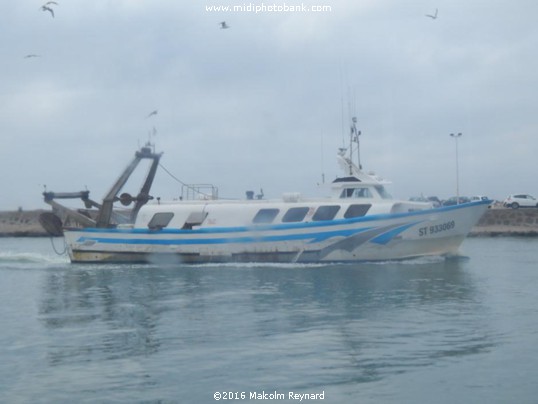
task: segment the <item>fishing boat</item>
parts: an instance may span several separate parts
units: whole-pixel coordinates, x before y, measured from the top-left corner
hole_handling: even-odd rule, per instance
[[[263,195],[255,196],[253,192],[247,192],[246,198],[237,200],[219,199],[215,188],[201,197],[190,197],[168,202],[150,196],[150,189],[163,153],[157,153],[149,143],[136,152],[134,158],[100,203],[90,200],[88,191],[73,193],[44,192],[44,201],[54,208],[42,217],[42,224],[52,232],[62,232],[71,262],[89,263],[154,262],[161,259],[184,263],[218,263],[241,262],[295,263],[353,262],[399,260],[425,256],[440,256],[455,255],[466,236],[488,207],[491,201],[484,200],[437,208],[428,203],[393,199],[386,190],[387,181],[374,174],[362,170],[359,151],[359,134],[353,123],[349,148],[339,150],[337,157],[344,174],[330,183],[330,193],[327,197],[307,198],[298,193],[285,193],[278,199],[264,199]],[[145,159],[152,160],[148,173],[138,195],[134,196],[120,192],[140,161]],[[75,210],[61,204],[57,201],[64,198],[80,198],[85,204],[85,210]],[[114,204],[118,202],[129,207],[128,217],[120,215]],[[193,196],[198,187],[187,187]],[[356,150],[358,162],[353,162]]]

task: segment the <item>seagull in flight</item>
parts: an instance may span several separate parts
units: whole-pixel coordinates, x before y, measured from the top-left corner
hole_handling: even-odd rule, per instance
[[[42,55],[32,54],[28,54],[24,56],[25,59],[32,58],[42,57],[40,56]]]
[[[54,19],[54,10],[46,5],[43,5],[41,8],[42,11],[49,11]]]
[[[219,23],[221,25],[221,29],[227,29],[231,27],[227,25],[225,21],[223,21]]]
[[[150,117],[158,114],[158,110],[155,110],[153,111],[149,114],[148,114],[146,118],[149,118]]]
[[[426,14],[425,16],[433,19],[437,19],[438,13],[438,9],[436,9],[434,14],[433,15],[429,14]]]

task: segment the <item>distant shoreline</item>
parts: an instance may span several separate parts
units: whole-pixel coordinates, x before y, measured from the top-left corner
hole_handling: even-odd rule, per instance
[[[502,237],[506,236],[529,237],[538,237],[538,209],[534,208],[520,209],[496,208],[491,208],[485,213],[477,224],[472,230],[469,235],[471,237]],[[39,216],[41,213],[51,211],[44,209],[23,211],[25,210],[0,212],[0,237],[48,237],[48,235],[39,222]]]

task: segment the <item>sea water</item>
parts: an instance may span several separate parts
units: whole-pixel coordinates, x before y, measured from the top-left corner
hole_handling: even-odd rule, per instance
[[[62,239],[32,238],[0,238],[0,403],[190,403],[243,402],[411,403],[538,403],[538,238],[470,238],[462,245],[462,257],[447,260],[439,257],[371,264],[327,265],[92,265],[71,265],[65,255],[55,254],[63,250]]]

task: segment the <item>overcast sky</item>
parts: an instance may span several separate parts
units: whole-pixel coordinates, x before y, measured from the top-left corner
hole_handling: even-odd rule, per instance
[[[220,197],[244,197],[245,190],[264,191],[266,197],[279,197],[284,192],[299,191],[306,196],[326,193],[317,189],[323,174],[328,182],[340,174],[335,155],[347,135],[351,116],[356,115],[361,133],[361,165],[392,181],[391,193],[402,198],[423,194],[446,198],[456,194],[456,142],[448,134],[462,132],[459,142],[460,195],[487,195],[501,200],[511,193],[528,193],[538,196],[538,119],[537,115],[538,79],[538,3],[534,1],[466,0],[316,0],[263,2],[267,6],[330,6],[330,12],[218,12],[205,10],[212,5],[262,6],[262,1],[212,0],[125,0],[61,1],[50,5],[56,16],[39,7],[46,2],[22,0],[5,4],[0,15],[0,129],[2,144],[0,151],[0,210],[45,208],[41,195],[43,189],[60,192],[90,189],[93,199],[100,200],[132,157],[136,149],[150,138],[164,154],[161,162],[166,169],[186,183],[212,183],[219,187]],[[179,197],[180,185],[162,170],[158,173],[153,194],[164,199]],[[438,19],[426,17],[438,8]],[[219,22],[226,21],[230,28],[221,30]],[[159,114],[146,118],[155,109]]]

